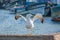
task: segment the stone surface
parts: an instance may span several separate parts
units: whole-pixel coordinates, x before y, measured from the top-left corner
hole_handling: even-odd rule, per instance
[[[54,39],[56,40],[60,40],[60,34],[56,34],[55,36],[54,34]]]
[[[53,36],[7,36],[3,37],[5,36],[0,36],[0,40],[54,40]]]
[[[57,22],[51,21],[51,17],[44,17],[44,23],[43,24],[39,22],[41,21],[37,20],[34,22],[34,26],[35,26],[32,31],[30,34],[30,32],[30,31],[26,29],[26,23],[22,18],[18,20],[13,19],[15,18],[15,14],[12,14],[10,11],[6,10],[0,10],[0,35],[4,34],[2,35],[6,34],[4,35],[9,34],[10,35],[17,34],[15,35],[20,34],[18,35],[31,34],[32,32],[32,34],[36,34],[40,35],[45,34],[52,34],[60,32],[60,22]]]
[[[45,35],[33,36],[28,36],[24,35],[26,36],[22,36],[14,35],[16,36],[8,35],[10,36],[5,35],[4,37],[4,35],[0,35],[0,40],[60,40],[60,33],[58,34],[49,35]]]

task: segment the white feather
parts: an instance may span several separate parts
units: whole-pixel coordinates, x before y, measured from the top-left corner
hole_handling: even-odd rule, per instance
[[[34,22],[37,18],[38,19],[42,20],[43,18],[44,17],[40,14],[36,14],[33,18],[34,19],[29,18],[33,15],[30,14],[27,14],[26,17],[25,17],[21,15],[18,16],[20,16],[25,20],[27,25],[26,26],[27,30],[28,29],[34,28]]]

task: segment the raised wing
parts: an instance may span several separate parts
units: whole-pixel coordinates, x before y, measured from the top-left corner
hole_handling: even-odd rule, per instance
[[[33,17],[33,21],[36,21],[34,20],[39,19],[41,22],[42,24],[44,20],[42,14],[37,14]]]
[[[26,17],[22,16],[22,18],[26,21],[27,21]]]
[[[26,21],[27,21],[25,17],[21,15],[16,15],[15,18],[16,20],[20,18],[22,18]]]

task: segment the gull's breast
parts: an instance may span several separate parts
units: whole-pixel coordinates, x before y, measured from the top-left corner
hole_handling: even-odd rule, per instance
[[[33,28],[34,26],[34,25],[32,20],[28,20],[27,23],[26,27],[29,29]]]

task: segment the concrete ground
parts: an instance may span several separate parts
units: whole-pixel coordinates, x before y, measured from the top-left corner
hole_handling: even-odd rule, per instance
[[[15,18],[14,20],[15,14],[13,14],[9,11],[5,10],[0,10],[0,35],[8,35],[6,34],[11,35],[23,35],[30,34],[29,30],[26,29],[26,24],[24,20],[22,19],[17,20],[16,22]],[[39,19],[37,22],[37,20],[34,22],[35,26],[33,30],[32,29],[32,34],[36,34],[34,35],[39,34],[37,35],[48,34],[59,33],[60,31],[60,22],[55,22],[51,21],[51,17],[44,17],[44,23],[42,23],[44,24],[40,23]]]

